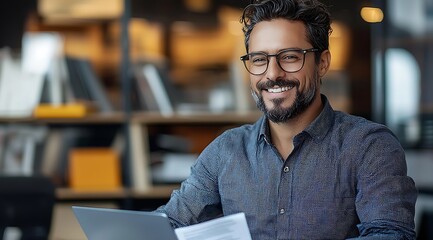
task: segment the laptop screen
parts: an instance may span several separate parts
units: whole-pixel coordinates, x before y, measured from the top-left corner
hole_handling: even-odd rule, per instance
[[[162,213],[139,211],[100,208],[73,206],[72,209],[81,227],[89,240],[117,240],[121,239],[136,240],[177,240],[175,233],[166,215]]]

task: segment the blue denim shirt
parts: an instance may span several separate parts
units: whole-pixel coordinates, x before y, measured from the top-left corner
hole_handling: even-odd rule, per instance
[[[417,193],[413,180],[406,175],[406,165],[404,151],[396,138],[386,127],[361,118],[333,110],[326,98],[322,96],[324,108],[320,115],[302,132],[294,138],[294,149],[287,159],[283,159],[271,142],[267,120],[264,116],[252,125],[246,125],[227,131],[214,140],[201,154],[193,167],[190,177],[182,183],[179,190],[174,191],[168,203],[157,210],[166,213],[174,227],[190,225],[221,216],[241,212],[245,213],[253,240],[314,239],[342,239],[363,236],[369,239],[415,239],[414,224],[414,210]]]

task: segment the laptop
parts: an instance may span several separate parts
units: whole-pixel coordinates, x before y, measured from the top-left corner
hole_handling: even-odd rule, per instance
[[[89,207],[73,206],[72,209],[78,221],[88,240],[118,240],[122,239],[135,240],[177,240],[176,235],[166,215],[162,213],[139,211],[99,208]]]

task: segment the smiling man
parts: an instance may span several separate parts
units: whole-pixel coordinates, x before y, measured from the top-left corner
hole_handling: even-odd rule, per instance
[[[348,238],[383,239],[414,239],[414,208],[417,194],[413,180],[406,175],[405,154],[397,139],[387,127],[361,118],[333,110],[325,96],[320,93],[321,79],[328,71],[332,55],[329,50],[330,16],[325,6],[316,0],[265,0],[257,1],[245,7],[242,18],[247,54],[240,57],[250,75],[251,90],[258,107],[265,115],[255,123],[229,130],[214,140],[201,154],[192,168],[191,176],[183,182],[179,190],[174,191],[168,203],[157,210],[166,213],[174,227],[186,226],[221,216],[241,212],[245,213],[252,237],[256,240],[281,239],[344,239]]]

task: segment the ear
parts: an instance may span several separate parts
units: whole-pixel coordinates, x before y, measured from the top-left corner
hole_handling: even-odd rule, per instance
[[[331,60],[331,55],[329,50],[324,50],[321,54],[320,58],[319,67],[319,75],[321,79],[327,72],[330,66]]]

